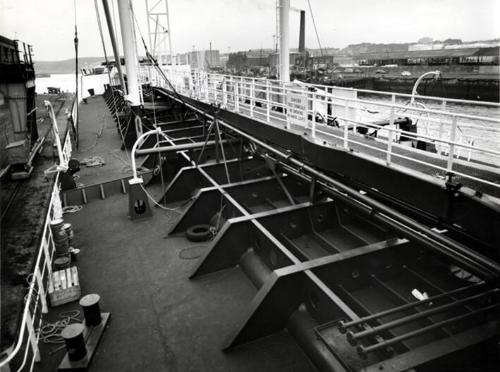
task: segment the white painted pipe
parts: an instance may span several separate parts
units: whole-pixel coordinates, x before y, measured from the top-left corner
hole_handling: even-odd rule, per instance
[[[290,82],[289,53],[289,20],[290,0],[279,0],[279,14],[280,36],[280,79],[284,82]]]
[[[131,102],[131,106],[137,106],[141,105],[137,72],[137,59],[133,27],[131,7],[129,0],[121,0],[117,2],[118,6],[123,46],[125,61],[125,65],[127,77],[128,93],[126,99]]]
[[[137,170],[135,158],[136,151],[138,146],[142,143],[145,138],[152,134],[159,134],[163,136],[163,134],[160,127],[157,128],[144,133],[140,136],[138,138],[135,142],[132,149],[131,154],[131,162],[132,166],[133,178],[128,182],[131,184],[138,183],[142,183],[142,178],[137,177]]]
[[[429,75],[435,75],[435,77],[436,79],[440,77],[441,73],[439,70],[435,70],[437,71],[433,71],[427,72],[423,74],[418,78],[413,87],[411,97],[411,103],[414,103],[415,99],[415,98],[418,94],[417,89],[420,83],[423,79],[425,77]]]

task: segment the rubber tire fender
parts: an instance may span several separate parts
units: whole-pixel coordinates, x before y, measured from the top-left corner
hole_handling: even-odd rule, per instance
[[[186,238],[191,241],[196,242],[200,242],[205,241],[211,238],[212,234],[210,230],[210,226],[207,224],[201,224],[197,225],[194,225],[190,227],[186,230]]]

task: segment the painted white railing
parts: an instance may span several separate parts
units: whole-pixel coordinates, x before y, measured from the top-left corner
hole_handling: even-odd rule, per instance
[[[329,144],[340,145],[347,150],[380,152],[388,166],[398,163],[398,159],[404,159],[406,167],[427,166],[444,173],[449,172],[499,188],[500,172],[500,104],[496,103],[423,96],[419,96],[412,103],[411,94],[403,94],[309,84],[299,82],[289,83],[268,79],[215,74],[178,67],[174,68],[168,67],[163,70],[177,92],[204,102],[219,104],[226,109],[268,124],[306,131],[314,139],[319,138]],[[149,81],[152,85],[172,89],[152,66],[143,66],[140,74],[142,83]],[[476,166],[499,175],[495,180],[482,178],[474,172],[460,171],[459,164],[469,164],[472,171]],[[411,147],[418,142],[422,146],[435,147],[436,153],[424,152],[428,156],[442,161],[424,161],[426,157],[410,156],[402,149],[422,154],[422,150]],[[400,117],[412,119],[412,131],[402,129],[393,122]],[[372,143],[356,132],[361,128],[377,134],[370,137]],[[379,120],[386,121],[384,125],[373,124]]]
[[[59,173],[56,173],[55,180],[48,208],[43,227],[42,234],[34,268],[32,273],[28,276],[27,281],[29,288],[25,300],[25,305],[22,313],[22,317],[16,340],[11,347],[4,351],[5,356],[0,362],[0,370],[3,372],[12,370],[21,371],[27,370],[32,371],[34,367],[34,363],[40,361],[40,353],[38,348],[38,344],[40,336],[39,329],[41,328],[43,315],[48,312],[46,295],[47,291],[47,280],[52,274],[52,260],[55,248],[50,223],[55,218],[61,218],[62,214],[62,209],[59,194]],[[71,155],[71,141],[69,131],[65,135],[63,150],[63,156],[68,160]]]

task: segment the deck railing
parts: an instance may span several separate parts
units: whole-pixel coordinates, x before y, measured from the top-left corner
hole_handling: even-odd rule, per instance
[[[18,371],[22,371],[27,370],[32,371],[34,367],[34,363],[40,361],[40,353],[38,347],[43,316],[48,310],[46,295],[48,279],[52,274],[52,260],[54,252],[54,242],[50,226],[50,224],[54,217],[61,213],[61,204],[59,196],[59,173],[57,173],[55,179],[42,231],[42,234],[33,271],[26,279],[29,286],[25,299],[25,303],[19,328],[16,339],[12,346],[2,352],[3,359],[0,362],[0,370],[4,372],[13,370]],[[69,159],[71,155],[71,144],[70,133],[68,130],[65,136],[63,149],[64,157]]]
[[[450,173],[483,183],[500,190],[500,167],[500,104],[496,103],[423,96],[327,86],[297,82],[290,83],[262,78],[255,78],[216,74],[182,68],[164,68],[165,75],[178,93],[205,102],[219,104],[226,109],[268,124],[306,131],[312,138],[328,145],[339,145],[348,151],[353,149],[360,152],[378,153],[388,166],[401,165],[412,168],[430,167],[442,176]],[[142,83],[149,82],[153,85],[172,89],[152,66],[143,66],[140,74]],[[413,124],[404,129],[394,123],[397,118],[409,118]],[[482,177],[476,168],[484,169],[490,176]],[[420,150],[433,148],[432,152]],[[491,174],[499,175],[492,179]]]

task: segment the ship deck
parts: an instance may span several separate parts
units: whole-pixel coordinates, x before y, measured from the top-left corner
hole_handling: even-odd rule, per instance
[[[256,291],[249,279],[239,270],[235,268],[194,280],[188,279],[199,257],[205,252],[208,244],[190,242],[183,237],[167,237],[168,232],[180,215],[180,211],[169,211],[155,208],[153,218],[142,221],[131,221],[128,217],[128,195],[118,194],[84,204],[82,211],[64,215],[65,220],[73,225],[75,235],[74,246],[81,250],[76,262],[83,294],[96,293],[101,296],[100,311],[111,313],[111,320],[105,332],[91,366],[90,371],[285,371],[311,371],[313,367],[301,349],[285,330],[256,343],[245,345],[230,353],[221,351],[226,336],[237,324]],[[97,96],[80,105],[80,150],[73,150],[73,158],[81,159],[91,156],[99,156],[105,159],[105,165],[98,167],[82,167],[77,183],[88,184],[108,181],[130,175],[129,168],[124,168],[123,160],[128,156],[126,150],[121,150],[115,123],[101,96]],[[57,368],[66,350],[55,351],[61,344],[41,344],[42,361],[36,364],[36,371],[53,371]],[[80,308],[78,301],[69,304],[51,308],[45,322],[56,322],[62,312]],[[160,188],[152,186],[147,188],[156,198],[160,198]]]
[[[172,209],[153,208],[153,217],[142,220],[131,220],[128,216],[129,195],[121,192],[109,193],[90,198],[81,210],[63,215],[65,220],[71,223],[75,232],[74,246],[80,250],[76,264],[79,271],[82,294],[99,293],[101,311],[111,313],[111,319],[92,360],[90,371],[312,371],[315,367],[292,331],[283,326],[277,331],[269,332],[267,323],[276,322],[282,310],[278,302],[288,303],[294,287],[273,295],[277,313],[254,321],[263,323],[254,329],[266,331],[267,336],[252,342],[239,344],[227,352],[222,349],[236,340],[229,337],[240,327],[242,319],[252,315],[261,292],[242,267],[245,258],[210,273],[207,266],[200,266],[200,260],[216,254],[216,249],[229,249],[216,239],[200,243],[191,242],[186,239],[181,225],[204,217],[214,207],[209,203],[204,212],[196,202],[167,205]],[[270,192],[260,204],[246,201],[247,215],[239,218],[237,213],[233,223],[241,229],[252,217],[255,225],[263,224],[275,234],[274,243],[291,257],[301,251],[305,258],[292,258],[293,265],[280,263],[282,276],[311,267],[307,275],[323,292],[331,289],[344,297],[343,291],[331,284],[328,271],[322,271],[321,265],[339,261],[339,270],[349,257],[363,256],[371,251],[383,260],[401,259],[410,266],[417,260],[410,245],[406,254],[396,248],[409,242],[404,239],[395,239],[398,235],[368,220],[349,219],[341,228],[331,227],[319,233],[314,229],[297,237],[277,234],[279,222],[297,218],[293,213],[314,213],[313,208],[328,210],[329,220],[336,220],[329,213],[343,213],[341,207],[335,212],[332,200],[325,200],[309,209],[307,193],[302,186],[295,188],[284,179],[298,205],[290,205],[285,196]],[[130,177],[130,169],[127,165],[128,153],[121,149],[115,123],[101,96],[95,96],[80,106],[80,146],[71,156],[80,160],[90,156],[101,156],[106,163],[102,166],[82,168],[77,182],[87,186]],[[352,297],[365,304],[360,313],[370,313],[413,300],[409,292],[415,283],[404,276],[401,282],[383,277],[371,287],[357,288],[346,287]],[[490,367],[498,361],[486,342],[493,329],[491,319],[485,316],[473,335],[466,330],[464,338],[450,339],[451,344],[443,344],[438,353],[448,349],[458,351],[466,345],[483,348],[470,363],[469,367],[482,358]],[[34,364],[37,371],[56,371],[65,353],[63,345],[40,342],[41,362]],[[228,194],[238,200],[256,196],[270,180],[264,177],[224,186]],[[439,293],[462,287],[465,282],[456,277],[428,271],[428,283],[421,286],[431,293]],[[328,312],[318,317],[326,328],[313,327],[323,340],[323,354],[331,337],[336,338],[346,354],[353,352],[342,336],[325,320],[333,320]],[[61,314],[69,310],[81,310],[77,301],[62,306],[52,307],[44,318],[44,323],[52,323],[61,319]],[[419,346],[420,350],[435,337],[429,335],[404,344],[404,350]],[[156,201],[164,191],[157,183],[146,187]],[[237,250],[247,249],[246,235],[240,235]],[[206,200],[215,190],[203,189],[198,200]],[[316,306],[321,302],[315,299],[315,291],[303,295]],[[464,330],[459,327],[440,331],[447,335]],[[357,360],[353,363],[361,369],[364,363],[375,363],[371,356],[367,362]],[[187,188],[197,189],[198,185],[187,184]],[[431,323],[443,318],[428,318]],[[202,270],[202,275],[190,276]],[[341,297],[354,308],[359,308]],[[248,229],[249,240],[253,230]]]

